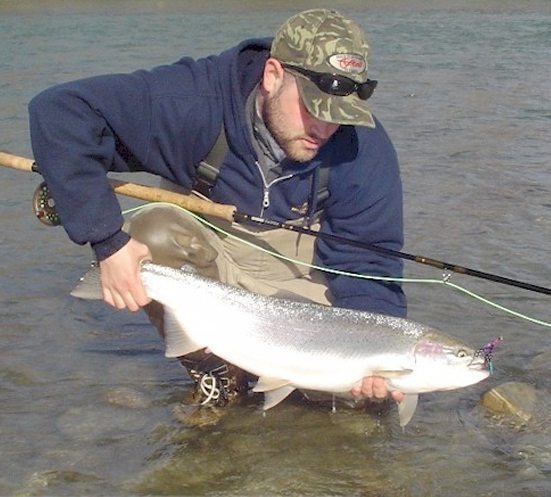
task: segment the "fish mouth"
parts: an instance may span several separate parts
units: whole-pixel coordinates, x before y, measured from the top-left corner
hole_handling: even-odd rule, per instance
[[[495,347],[503,338],[501,337],[496,337],[483,347],[475,351],[473,358],[468,367],[482,367],[487,368],[490,373],[494,372],[493,371],[493,351]]]
[[[485,358],[480,355],[478,349],[473,355],[473,356],[470,363],[466,366],[470,369],[487,369],[488,363],[488,362]]]

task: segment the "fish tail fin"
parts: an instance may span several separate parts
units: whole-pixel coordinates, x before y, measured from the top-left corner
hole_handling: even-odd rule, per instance
[[[93,262],[90,269],[82,276],[79,282],[76,286],[70,293],[71,296],[82,299],[91,300],[99,300],[103,299],[101,284],[101,272],[97,262]]]

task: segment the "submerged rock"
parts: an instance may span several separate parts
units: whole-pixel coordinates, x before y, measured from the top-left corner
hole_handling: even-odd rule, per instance
[[[202,428],[216,426],[228,413],[228,409],[215,407],[180,404],[174,408],[174,414],[176,419],[181,423],[189,427],[195,427]]]
[[[137,409],[150,407],[151,403],[144,394],[132,388],[122,387],[110,390],[103,395],[104,398],[109,404],[122,407]]]
[[[95,494],[98,488],[105,488],[105,482],[100,478],[94,475],[75,471],[51,470],[52,471],[35,472],[26,483],[15,495],[20,496],[49,495],[58,495],[66,493],[69,487],[73,492],[77,487],[82,495],[89,494]]]
[[[507,382],[496,387],[484,394],[481,400],[481,405],[495,415],[499,417],[505,418],[517,425],[526,425],[531,421],[536,413],[538,396],[535,388],[528,384],[520,382]]]

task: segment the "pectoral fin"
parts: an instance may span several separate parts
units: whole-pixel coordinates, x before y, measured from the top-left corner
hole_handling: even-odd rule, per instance
[[[378,376],[385,378],[391,379],[404,377],[412,373],[414,371],[410,369],[402,369],[400,370],[382,370],[374,372],[373,375]]]
[[[398,403],[399,421],[401,427],[405,427],[409,423],[413,416],[417,406],[418,400],[418,394],[408,394],[402,401]]]
[[[285,380],[261,377],[253,388],[253,391],[258,392],[264,392],[265,398],[263,409],[267,410],[278,404],[282,401],[295,390],[294,386],[290,385],[289,381]]]

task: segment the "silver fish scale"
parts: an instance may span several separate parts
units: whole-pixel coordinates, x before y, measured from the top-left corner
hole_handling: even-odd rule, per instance
[[[219,299],[229,306],[240,309],[243,315],[249,315],[258,325],[254,330],[232,330],[232,333],[248,333],[248,340],[257,340],[265,345],[277,347],[299,347],[314,354],[328,354],[350,357],[361,355],[367,350],[371,353],[381,353],[391,350],[397,353],[412,353],[420,338],[429,333],[441,335],[434,330],[407,320],[365,312],[269,297],[256,294],[203,277],[189,270],[180,271],[146,262],[142,270],[142,277],[146,286],[155,287],[153,280],[148,286],[149,275],[178,280],[188,286],[192,285],[194,298],[212,302]]]

